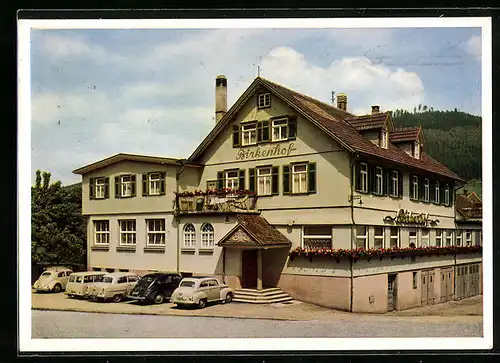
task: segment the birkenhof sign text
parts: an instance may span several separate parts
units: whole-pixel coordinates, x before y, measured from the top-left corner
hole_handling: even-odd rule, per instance
[[[280,156],[290,156],[293,152],[297,150],[294,143],[291,143],[284,147],[282,144],[271,145],[267,147],[259,147],[252,149],[240,149],[237,154],[236,160],[244,160],[257,158],[262,158]]]
[[[440,222],[436,219],[434,220],[429,218],[429,213],[418,213],[410,212],[404,209],[400,209],[395,217],[390,216],[386,216],[383,221],[392,222],[396,224],[410,224],[428,226],[426,225],[430,224],[434,225]]]

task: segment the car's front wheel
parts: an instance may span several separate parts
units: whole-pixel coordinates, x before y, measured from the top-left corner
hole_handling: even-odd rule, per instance
[[[61,292],[62,288],[63,287],[59,284],[57,284],[53,287],[52,291],[55,293],[57,293]]]
[[[113,304],[114,303],[118,303],[121,302],[122,298],[122,295],[118,294],[116,295],[114,295],[112,299]]]
[[[197,307],[198,305],[198,308],[202,309],[206,307],[207,301],[206,299],[200,299],[198,302]]]
[[[164,301],[164,297],[162,293],[158,292],[157,292],[154,297],[153,302],[156,304],[162,304]]]

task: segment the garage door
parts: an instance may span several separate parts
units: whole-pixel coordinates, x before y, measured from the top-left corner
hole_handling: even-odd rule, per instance
[[[453,282],[452,278],[453,268],[444,268],[446,269],[441,269],[440,284],[441,284],[440,289],[441,293],[440,302],[444,302],[448,301],[453,300]]]
[[[434,270],[421,271],[421,305],[429,305],[434,304]]]
[[[466,265],[457,266],[456,273],[456,289],[455,293],[457,301],[458,300],[480,294],[480,264],[468,264]]]

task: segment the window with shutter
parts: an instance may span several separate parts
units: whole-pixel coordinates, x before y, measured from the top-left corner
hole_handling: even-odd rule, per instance
[[[238,125],[234,125],[233,128],[233,147],[239,147],[241,143],[240,142],[240,126]]]
[[[90,178],[89,181],[89,198],[91,199],[95,199],[95,180],[94,178]]]
[[[149,193],[148,188],[148,174],[142,174],[142,196],[147,197]]]
[[[291,185],[290,180],[290,166],[288,165],[284,165],[283,168],[283,194],[290,194]]]
[[[316,193],[316,187],[317,189],[316,180],[316,163],[312,162],[313,163],[308,163],[308,193]]]
[[[217,189],[222,190],[224,187],[224,173],[222,171],[218,171],[220,172],[217,172]]]
[[[262,196],[267,195],[271,195],[272,189],[271,191],[272,179],[272,168],[270,167],[260,167],[258,168],[257,169],[257,194]]]
[[[136,175],[131,175],[131,195],[129,196],[133,197],[136,196]]]
[[[166,173],[164,172],[160,172],[160,195],[165,195],[166,193]]]
[[[239,172],[239,182],[238,189],[240,190],[244,190],[245,188],[245,171],[244,169],[240,169]]]
[[[369,189],[368,188],[369,184],[368,177],[368,167],[367,163],[361,162],[360,162],[356,164],[357,168],[356,169],[356,189],[358,192],[367,193]]]
[[[104,197],[105,199],[109,198],[109,177],[105,177],[107,178],[104,178]]]
[[[115,198],[120,198],[121,195],[121,191],[120,178],[121,177],[117,176],[115,178]]]
[[[383,175],[383,168],[378,166],[374,168],[376,169],[375,170],[374,182],[375,188],[374,193],[378,195],[382,195],[383,193],[383,180],[384,182]]]
[[[256,183],[255,172],[255,168],[250,168],[249,171],[249,190],[253,192],[257,191],[256,190]]]
[[[272,194],[275,195],[279,194],[279,179],[278,175],[279,173],[278,169],[279,170],[277,166],[273,166],[275,167],[272,167]]]
[[[370,165],[368,165],[368,191],[372,193],[375,193],[375,189],[374,180],[375,180],[374,176],[375,174],[375,170],[374,166]]]
[[[388,169],[386,170],[385,171],[385,179],[386,185],[385,194],[390,196],[391,195],[393,194],[393,190],[392,185],[393,187],[392,178],[392,170]]]
[[[290,116],[288,120],[288,140],[294,140],[296,139],[297,131],[297,117],[295,116]]]
[[[276,119],[272,121],[272,140],[273,142],[287,140],[288,138],[288,121],[285,117],[284,119]]]

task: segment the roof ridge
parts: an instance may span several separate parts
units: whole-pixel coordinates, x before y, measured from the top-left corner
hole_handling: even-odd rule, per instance
[[[402,127],[394,128],[392,132],[405,131],[412,131],[421,129],[421,126],[404,126],[406,127]]]

